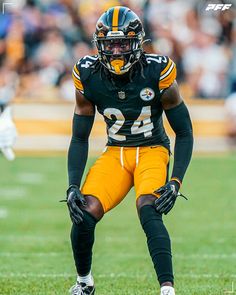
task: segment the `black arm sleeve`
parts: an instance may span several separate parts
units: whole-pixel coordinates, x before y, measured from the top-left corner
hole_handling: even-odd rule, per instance
[[[93,124],[94,120],[94,116],[90,116],[80,115],[74,114],[73,120],[72,133],[72,137],[69,148],[68,155],[68,171],[69,185],[75,184],[80,187],[80,185],[84,170],[86,165],[88,154],[88,140]]]
[[[170,124],[176,135],[175,145],[174,152],[174,164],[172,174],[172,178],[176,177],[182,182],[183,179],[188,166],[192,155],[193,143],[193,138],[192,125],[188,110],[183,101],[177,106],[171,109],[165,111],[168,120]]]

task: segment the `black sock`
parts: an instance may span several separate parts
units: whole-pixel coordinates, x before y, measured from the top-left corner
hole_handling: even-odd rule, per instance
[[[90,272],[91,268],[92,260],[92,248],[95,240],[94,235],[95,227],[97,222],[96,220],[92,215],[85,211],[83,211],[84,213],[83,222],[78,225],[74,224],[72,225],[71,234],[71,241],[76,269],[77,269],[77,273],[81,276],[85,276],[86,275]]]
[[[142,226],[147,238],[148,247],[154,266],[160,285],[166,282],[174,282],[172,263],[171,246],[169,235],[166,228],[163,223],[161,215],[156,212],[155,208],[150,205],[144,205],[140,210],[140,219]]]

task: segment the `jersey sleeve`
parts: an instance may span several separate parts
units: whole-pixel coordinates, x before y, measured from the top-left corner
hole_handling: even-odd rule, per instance
[[[165,64],[164,63],[164,67],[162,70],[160,74],[159,83],[159,89],[162,90],[166,89],[167,88],[173,83],[176,78],[177,74],[176,66],[174,62],[169,58],[166,58],[167,60]]]
[[[81,81],[80,74],[78,67],[78,64],[75,64],[72,72],[73,81],[74,81],[75,88],[83,94],[84,94],[84,89],[83,85]]]

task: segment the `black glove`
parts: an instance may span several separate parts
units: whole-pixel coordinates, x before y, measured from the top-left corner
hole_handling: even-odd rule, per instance
[[[67,193],[67,197],[66,198],[68,209],[69,209],[70,217],[73,223],[78,224],[82,222],[83,220],[83,212],[80,207],[82,206],[86,206],[86,201],[78,186],[76,185],[70,185],[66,193]]]
[[[168,182],[163,186],[161,187],[157,190],[153,192],[156,194],[160,194],[160,197],[154,201],[154,205],[157,212],[161,214],[165,213],[164,214],[166,215],[173,207],[178,196],[181,196],[187,199],[186,197],[179,193],[180,184],[176,181],[174,180],[172,180]]]

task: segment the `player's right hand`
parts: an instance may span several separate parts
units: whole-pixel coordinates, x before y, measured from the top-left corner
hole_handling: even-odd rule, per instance
[[[83,220],[83,212],[81,209],[81,207],[86,206],[86,201],[78,186],[76,185],[70,185],[67,191],[67,196],[66,198],[67,204],[69,211],[70,217],[73,223],[78,224],[82,222]]]

